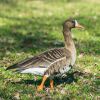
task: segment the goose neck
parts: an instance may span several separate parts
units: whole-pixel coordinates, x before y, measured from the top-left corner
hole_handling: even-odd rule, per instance
[[[66,49],[67,49],[72,46],[74,46],[74,44],[71,34],[71,30],[69,29],[65,29],[67,30],[63,30],[63,32],[65,44]]]

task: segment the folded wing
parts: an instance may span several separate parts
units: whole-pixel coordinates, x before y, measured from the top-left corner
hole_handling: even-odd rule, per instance
[[[42,54],[35,56],[31,58],[29,58],[27,59],[17,63],[13,65],[8,67],[7,70],[11,70],[10,69],[14,71],[22,72],[23,71],[30,68],[49,68],[47,67],[51,65],[49,64],[51,64],[58,59],[62,58],[66,56],[66,49],[64,48],[55,48],[53,49],[52,49],[48,51],[42,53]]]

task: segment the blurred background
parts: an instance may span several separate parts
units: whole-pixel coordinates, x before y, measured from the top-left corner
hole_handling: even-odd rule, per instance
[[[99,27],[100,25],[99,14],[100,8],[100,4],[99,0],[50,0],[0,0],[0,52],[0,57],[3,61],[3,57],[7,57],[11,56],[10,61],[13,56],[17,55],[19,60],[22,56],[28,56],[35,53],[39,50],[43,50],[44,51],[45,49],[63,45],[61,42],[63,42],[62,29],[62,23],[71,16],[84,26],[86,30],[85,31],[81,31],[75,30],[74,31],[73,37],[75,38],[76,42],[79,42],[79,44],[77,43],[78,46],[81,45],[85,47],[78,48],[80,52],[93,53],[100,54],[100,47],[99,49],[100,43],[99,44],[100,37],[99,39],[100,33]],[[82,42],[80,44],[79,40],[80,41]],[[89,48],[86,47],[89,45]]]
[[[72,34],[76,45],[78,57],[77,58],[76,66],[79,66],[82,70],[97,76],[100,71],[100,18],[100,0],[0,0],[0,68],[0,76],[2,77],[0,80],[0,94],[2,98],[12,98],[11,93],[18,90],[18,85],[17,87],[7,83],[8,84],[3,85],[3,84],[7,78],[12,78],[12,80],[15,80],[20,78],[18,77],[25,78],[30,78],[30,80],[33,76],[31,75],[28,76],[16,74],[18,75],[14,76],[15,75],[4,70],[7,67],[19,61],[28,57],[30,57],[51,48],[64,46],[63,40],[62,29],[62,25],[64,21],[70,17],[77,20],[77,21],[85,27],[85,30],[80,30],[74,29],[72,30],[73,34]],[[82,97],[86,96],[91,98],[96,97],[98,93],[94,90],[96,92],[91,92],[91,88],[88,87],[90,86],[84,86],[87,90],[82,90],[84,89],[80,87],[80,83],[78,86],[80,89],[79,91],[76,84],[75,90],[76,88],[75,92],[72,88],[72,93],[76,92],[83,91],[83,93]],[[27,94],[30,89],[30,87],[28,87],[27,92],[24,91],[21,97],[24,100],[24,92]],[[99,87],[98,86],[99,81],[96,81],[96,85],[95,89]],[[21,85],[24,89],[25,84]],[[5,90],[5,85],[9,85],[8,86]],[[4,92],[8,92],[9,93],[4,95]],[[90,89],[88,91],[87,87]],[[70,93],[68,94],[72,96]],[[70,90],[70,85],[69,88]]]

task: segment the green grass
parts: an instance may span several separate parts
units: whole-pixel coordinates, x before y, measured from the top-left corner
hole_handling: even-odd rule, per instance
[[[98,0],[42,0],[0,0],[0,99],[2,98],[5,100],[11,100],[15,98],[19,98],[22,100],[39,100],[43,97],[43,100],[49,100],[47,99],[54,100],[99,100],[100,98],[100,42],[100,1]],[[40,53],[44,51],[45,50],[56,47],[62,47],[63,45],[62,24],[68,17],[72,17],[78,20],[78,22],[82,24],[85,28],[85,30],[81,30],[73,29],[72,31],[77,50],[77,59],[74,70],[77,70],[83,73],[86,73],[83,75],[79,75],[74,78],[74,76],[70,73],[69,73],[67,78],[63,80],[60,79],[60,83],[56,78],[55,84],[55,88],[53,92],[48,92],[44,90],[45,91],[37,92],[36,90],[36,86],[40,83],[41,79],[39,76],[39,80],[36,84],[34,81],[34,76],[29,74],[16,74],[9,71],[5,71],[5,68],[19,61],[32,56]],[[46,87],[50,86],[49,85],[49,79],[46,84]]]

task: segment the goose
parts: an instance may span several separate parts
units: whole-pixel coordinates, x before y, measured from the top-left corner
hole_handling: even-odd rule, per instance
[[[64,21],[63,26],[63,33],[62,31],[64,38],[65,46],[60,48],[54,48],[44,52],[38,55],[31,58],[29,58],[20,62],[17,63],[8,67],[7,66],[7,70],[10,70],[22,73],[31,73],[35,75],[39,75],[43,77],[42,80],[41,84],[37,87],[37,91],[39,91],[43,90],[43,89],[45,82],[47,79],[48,77],[50,80],[50,88],[53,89],[54,87],[54,77],[58,76],[59,77],[70,70],[74,65],[75,64],[76,56],[76,50],[74,42],[72,38],[72,36],[71,29],[74,28],[83,28],[81,29],[85,28],[76,21],[78,20],[68,19]]]

